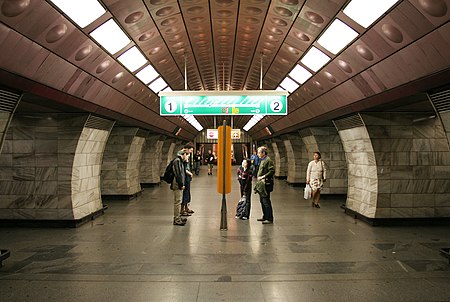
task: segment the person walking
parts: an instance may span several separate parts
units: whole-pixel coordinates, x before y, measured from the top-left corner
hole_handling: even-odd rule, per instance
[[[267,149],[264,145],[258,148],[257,154],[260,160],[259,164],[259,168],[257,174],[257,181],[255,185],[255,190],[259,195],[263,214],[263,218],[258,218],[257,221],[261,221],[263,225],[264,224],[272,224],[274,220],[273,213],[272,205],[270,197],[270,194],[273,190],[273,177],[275,173],[274,163],[273,162],[268,155]]]
[[[313,152],[313,160],[308,164],[306,176],[306,183],[310,185],[312,190],[312,194],[311,198],[313,207],[320,208],[320,203],[319,205],[320,197],[320,193],[323,187],[323,184],[326,180],[326,167],[325,163],[321,160],[321,156],[320,152]]]
[[[240,191],[241,197],[245,197],[245,203],[244,210],[242,215],[236,215],[241,219],[246,220],[250,218],[251,201],[252,181],[253,173],[251,164],[249,159],[244,159],[241,166],[237,170],[237,174],[240,187]]]
[[[185,150],[181,150],[177,152],[177,157],[173,161],[173,165],[174,179],[171,184],[170,188],[173,192],[174,198],[174,210],[173,225],[184,226],[186,223],[187,219],[181,217],[180,213],[181,211],[181,207],[183,191],[185,188],[185,168],[183,163],[187,160],[188,155]]]
[[[212,175],[213,168],[214,166],[215,156],[212,150],[208,150],[208,153],[206,157],[205,161],[208,165],[208,175]]]

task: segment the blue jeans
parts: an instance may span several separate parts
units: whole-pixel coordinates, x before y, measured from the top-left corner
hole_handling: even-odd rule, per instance
[[[270,194],[268,191],[268,195],[265,197],[264,197],[260,195],[260,201],[262,209],[263,214],[263,218],[264,220],[268,220],[273,222],[273,212],[270,198]]]

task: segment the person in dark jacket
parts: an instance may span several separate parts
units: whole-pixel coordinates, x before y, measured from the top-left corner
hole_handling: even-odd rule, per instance
[[[185,188],[185,168],[184,163],[187,159],[189,155],[185,150],[181,150],[177,152],[177,156],[174,160],[173,163],[174,179],[170,187],[173,192],[174,196],[174,213],[173,224],[183,226],[186,224],[187,219],[182,218],[180,214],[183,192]]]
[[[240,218],[244,220],[249,219],[250,213],[251,204],[252,182],[253,173],[251,164],[249,159],[244,159],[241,166],[237,170],[238,182],[239,180],[241,197],[244,196],[246,197],[245,209],[243,214]]]
[[[274,219],[272,206],[270,198],[270,194],[273,190],[273,177],[275,173],[274,163],[267,154],[267,148],[263,146],[258,148],[258,156],[260,159],[259,165],[259,169],[257,173],[257,178],[258,182],[264,182],[265,193],[263,188],[263,190],[257,190],[260,196],[260,200],[263,214],[262,218],[257,219],[258,221],[262,221],[262,224],[272,224]],[[267,195],[264,194],[267,193]]]

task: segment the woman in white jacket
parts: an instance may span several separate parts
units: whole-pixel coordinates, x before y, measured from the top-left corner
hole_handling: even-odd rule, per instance
[[[313,157],[314,158],[308,165],[306,177],[306,183],[310,185],[312,190],[312,194],[311,198],[313,207],[320,208],[319,202],[320,198],[320,192],[323,186],[323,184],[326,180],[326,167],[325,163],[321,160],[321,156],[320,152],[314,152]]]

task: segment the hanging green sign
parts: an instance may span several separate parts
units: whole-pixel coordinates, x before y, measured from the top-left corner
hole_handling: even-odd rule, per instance
[[[191,115],[253,115],[257,114],[268,115],[287,115],[287,92],[281,91],[253,90],[255,91],[182,91],[160,92],[160,115],[182,115],[186,114]]]

